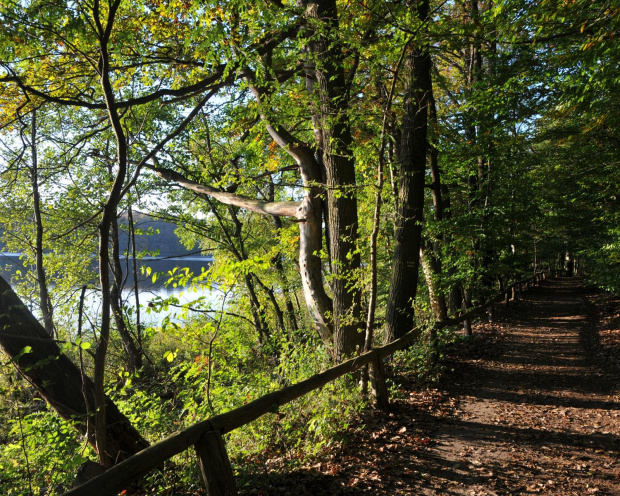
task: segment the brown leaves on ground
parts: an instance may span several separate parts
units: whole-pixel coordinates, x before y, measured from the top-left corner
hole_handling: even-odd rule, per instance
[[[583,291],[577,278],[543,282],[542,286],[520,295],[518,300],[502,311],[498,323],[478,325],[475,339],[451,350],[446,363],[453,371],[438,388],[420,388],[408,374],[396,374],[399,392],[394,396],[390,412],[368,410],[350,426],[346,435],[347,442],[320,460],[289,472],[276,458],[247,480],[248,485],[239,492],[243,495],[527,495],[620,495],[620,380],[614,363],[620,363],[619,300],[596,300]]]
[[[399,494],[407,494],[414,489],[416,480],[429,476],[416,466],[424,459],[422,454],[432,446],[434,441],[429,434],[435,427],[438,418],[450,416],[457,401],[445,392],[434,388],[417,391],[410,391],[393,402],[389,412],[369,410],[353,422],[348,429],[345,444],[322,461],[316,461],[290,473],[279,472],[285,470],[283,462],[279,467],[277,461],[270,464],[270,471],[251,478],[249,486],[239,493],[254,495],[286,495],[290,494],[309,495]]]
[[[598,332],[589,334],[589,346],[591,354],[596,361],[604,364],[606,368],[611,369],[617,374],[620,374],[620,297],[605,293],[591,292],[585,295],[587,306],[588,314],[591,321],[596,322]]]

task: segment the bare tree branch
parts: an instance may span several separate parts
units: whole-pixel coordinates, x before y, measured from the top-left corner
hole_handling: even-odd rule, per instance
[[[209,186],[198,183],[176,172],[169,169],[147,165],[143,166],[153,171],[160,177],[165,180],[172,181],[196,193],[209,196],[227,205],[232,205],[265,215],[279,215],[297,218],[299,220],[304,220],[301,216],[301,202],[287,201],[289,202],[268,202],[249,198],[236,194],[218,190]]]

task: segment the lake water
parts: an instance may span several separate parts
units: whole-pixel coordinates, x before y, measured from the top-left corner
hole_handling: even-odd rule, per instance
[[[141,289],[164,288],[164,282],[168,279],[165,277],[161,277],[154,283],[151,276],[142,275],[149,268],[154,273],[161,273],[165,274],[176,269],[187,268],[195,274],[200,274],[202,269],[206,270],[210,266],[213,261],[213,256],[184,256],[182,257],[145,257],[139,260],[137,269],[139,288]],[[18,272],[16,271],[26,272],[32,269],[32,267],[25,266],[20,253],[0,252],[0,274],[8,280]],[[134,283],[133,276],[133,264],[131,260],[122,260],[123,270],[128,272],[127,285],[133,287]],[[96,261],[93,257],[93,271],[96,267]]]
[[[165,312],[156,313],[149,303],[172,297],[178,298],[178,305],[190,303],[202,297],[215,308],[219,308],[221,297],[218,291],[196,288],[175,287],[164,283],[170,278],[167,274],[175,269],[180,270],[187,268],[196,275],[209,268],[214,259],[210,256],[187,256],[166,258],[146,257],[138,261],[138,287],[140,296],[141,316],[141,322],[152,325],[159,325],[167,315],[173,321],[178,321],[181,310],[172,306]],[[5,253],[0,253],[0,273],[8,282],[19,270],[23,273],[32,269],[23,265],[19,253]],[[123,261],[124,270],[128,270],[126,287],[123,291],[123,298],[127,307],[135,309],[133,266],[131,262],[127,263]],[[95,289],[88,291],[85,302],[88,312],[93,315],[98,315],[101,304],[99,293]],[[156,273],[161,274],[154,283],[152,275]]]

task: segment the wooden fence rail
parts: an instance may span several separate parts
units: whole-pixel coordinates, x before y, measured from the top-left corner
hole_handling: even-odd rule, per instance
[[[223,440],[222,435],[253,421],[267,413],[277,412],[278,408],[344,375],[355,371],[368,364],[381,365],[382,360],[397,351],[406,348],[425,331],[421,328],[415,328],[400,338],[388,344],[371,350],[295,384],[267,394],[240,407],[225,413],[214,416],[195,424],[156,443],[116,465],[85,483],[63,494],[62,496],[111,496],[126,488],[133,482],[150,470],[161,465],[167,460],[193,446],[196,452],[203,479],[209,496],[228,496],[237,494],[232,472]],[[475,317],[506,297],[514,287],[539,281],[543,273],[538,273],[532,277],[516,283],[506,288],[482,305],[457,317],[438,322],[432,327],[435,331],[462,323]]]

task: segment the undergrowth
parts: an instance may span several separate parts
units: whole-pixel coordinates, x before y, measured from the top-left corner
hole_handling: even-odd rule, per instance
[[[149,365],[141,374],[130,375],[119,362],[110,367],[108,394],[146,438],[152,443],[211,416],[234,409],[267,393],[297,382],[331,366],[328,352],[318,339],[286,336],[275,337],[268,343],[258,344],[251,332],[231,323],[202,319],[187,320],[183,327],[176,324],[150,330],[145,345],[151,358]],[[277,459],[278,466],[290,469],[321,457],[341,443],[350,423],[366,405],[355,378],[349,376],[341,378],[270,413],[226,435],[225,441],[240,487],[245,483],[245,467],[257,468]],[[0,396],[2,404],[0,430],[0,493],[8,496],[57,495],[71,488],[77,468],[88,458],[96,460],[92,450],[69,424],[48,409],[26,383],[17,378],[9,384],[5,379]],[[446,370],[442,360],[444,346],[458,339],[453,331],[442,331],[438,337],[438,346],[434,355],[429,353],[428,342],[424,341],[394,355],[390,360],[391,375],[410,374],[423,384],[438,380]],[[173,470],[153,471],[142,481],[140,494],[201,494],[202,488],[194,453],[190,450],[172,458]],[[11,377],[10,365],[6,362],[2,377]],[[391,394],[397,394],[393,378]],[[34,402],[39,406],[36,410],[28,409]]]

